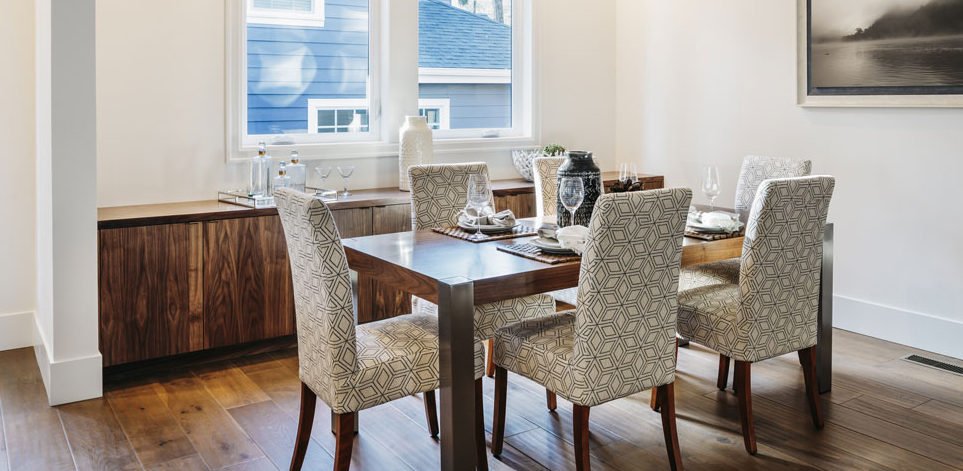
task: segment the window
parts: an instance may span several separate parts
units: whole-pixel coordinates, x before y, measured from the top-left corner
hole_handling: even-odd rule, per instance
[[[441,144],[435,149],[445,151],[444,140],[451,139],[448,149],[457,150],[483,145],[482,138],[503,138],[500,145],[511,146],[532,144],[531,81],[531,38],[525,21],[532,0],[420,0],[409,2],[382,0],[249,0],[227,2],[228,78],[227,140],[230,158],[243,158],[254,153],[257,142],[297,145],[303,156],[385,156],[397,151],[398,131],[407,115],[416,113],[426,117]],[[379,70],[413,71],[417,61],[417,73],[380,77]],[[397,35],[417,31],[419,36],[406,38]],[[390,6],[391,14],[381,14]]]
[[[324,0],[247,0],[247,11],[248,23],[270,24],[290,26],[324,27]]]

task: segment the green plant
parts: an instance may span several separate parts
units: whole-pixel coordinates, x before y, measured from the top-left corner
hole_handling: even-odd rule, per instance
[[[547,156],[560,156],[565,154],[566,150],[564,146],[557,144],[546,145],[543,149],[543,154]]]

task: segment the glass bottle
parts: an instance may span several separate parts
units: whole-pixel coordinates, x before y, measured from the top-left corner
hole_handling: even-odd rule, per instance
[[[286,162],[281,161],[279,165],[277,176],[273,178],[272,191],[272,196],[274,191],[275,191],[281,188],[286,188],[290,187],[291,183],[291,177],[287,175],[287,167]]]
[[[250,166],[250,177],[248,191],[249,196],[264,196],[266,192],[267,171],[265,158],[266,154],[266,145],[263,141],[258,143],[258,150],[256,155],[251,159]]]
[[[306,168],[304,164],[300,163],[299,151],[295,150],[290,152],[290,163],[286,167],[287,174],[290,178],[290,188],[303,192],[305,191],[306,177]]]
[[[273,188],[274,178],[277,174],[278,169],[277,165],[277,161],[274,160],[268,152],[267,146],[264,144],[264,153],[262,158],[264,167],[263,179],[265,187],[265,195],[273,195]],[[259,146],[259,153],[260,151],[260,145],[265,143],[262,142]]]

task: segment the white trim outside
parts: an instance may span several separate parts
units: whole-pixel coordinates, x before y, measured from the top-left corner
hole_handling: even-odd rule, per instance
[[[419,98],[419,114],[421,114],[421,110],[434,109],[438,110],[439,116],[439,130],[445,130],[450,129],[450,99],[444,98]],[[432,126],[430,122],[428,126]]]
[[[258,8],[254,6],[254,0],[247,0],[247,22],[257,24],[285,25],[292,26],[315,27],[323,27],[325,22],[325,0],[312,0],[312,12],[302,12],[289,10]]]
[[[419,84],[512,84],[512,71],[508,69],[481,69],[459,68],[419,68]]]
[[[369,127],[369,132],[333,133],[345,137],[349,134],[353,136],[361,135],[366,136],[370,139],[371,134],[370,129],[372,114],[368,99],[362,98],[357,99],[309,99],[307,107],[308,119],[308,134],[318,134],[318,111],[323,110],[355,110],[364,109],[368,111]]]

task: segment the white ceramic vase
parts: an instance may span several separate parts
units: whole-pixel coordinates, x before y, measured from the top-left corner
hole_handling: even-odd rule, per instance
[[[406,116],[406,120],[399,132],[399,188],[403,191],[410,191],[408,176],[408,168],[413,165],[426,164],[433,162],[433,142],[432,129],[428,126],[425,116]]]

